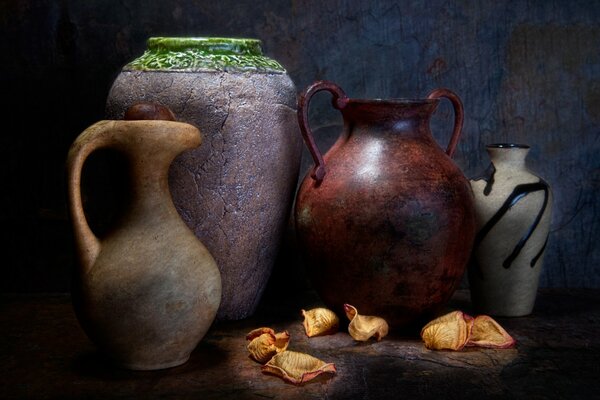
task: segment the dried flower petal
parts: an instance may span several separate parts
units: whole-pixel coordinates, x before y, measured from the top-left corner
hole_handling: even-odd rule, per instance
[[[252,358],[258,362],[263,364],[270,360],[275,354],[285,351],[289,345],[290,336],[287,331],[276,333],[270,328],[258,328],[248,333],[245,339],[250,340],[247,348]]]
[[[276,337],[275,346],[277,349],[277,353],[282,352],[286,350],[288,346],[290,339],[290,335],[287,331],[283,331],[283,332],[276,333],[275,337]]]
[[[309,381],[319,375],[326,372],[335,373],[336,369],[334,363],[326,363],[319,359],[304,353],[289,351],[285,351],[274,356],[267,364],[262,367],[262,371],[276,375],[289,382],[296,384],[301,384]]]
[[[260,336],[265,333],[275,335],[275,331],[271,328],[266,327],[262,327],[253,330],[249,332],[246,336],[246,340],[251,340]]]
[[[337,332],[339,327],[339,319],[334,312],[326,308],[315,308],[307,311],[302,310],[302,315],[304,316],[304,320],[303,324],[305,329],[306,335],[309,337],[332,334]]]
[[[480,315],[475,318],[473,323],[473,327],[471,331],[471,335],[466,345],[469,346],[473,346],[491,348],[508,348],[514,346],[516,342],[495,320],[488,316],[484,315]]]
[[[427,348],[437,350],[447,349],[452,350],[459,350],[463,348],[469,339],[473,323],[473,318],[460,311],[455,311],[435,319],[425,325],[421,331],[421,336]]]
[[[355,307],[348,304],[344,304],[344,310],[350,322],[347,330],[354,340],[361,341],[366,341],[373,337],[374,337],[379,341],[388,334],[389,328],[387,322],[382,318],[374,316],[366,316],[360,315]]]

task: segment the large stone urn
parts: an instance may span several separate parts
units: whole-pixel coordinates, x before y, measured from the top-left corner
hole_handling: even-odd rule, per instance
[[[108,118],[119,119],[129,106],[140,101],[159,103],[172,109],[178,120],[196,125],[205,135],[205,145],[176,158],[170,169],[169,184],[175,205],[184,220],[215,258],[222,275],[223,295],[217,319],[243,319],[253,313],[265,288],[277,255],[292,202],[301,156],[301,142],[296,120],[296,91],[293,83],[279,63],[262,55],[260,41],[251,39],[195,38],[150,38],[144,55],[125,66],[114,82],[108,97],[106,109]]]

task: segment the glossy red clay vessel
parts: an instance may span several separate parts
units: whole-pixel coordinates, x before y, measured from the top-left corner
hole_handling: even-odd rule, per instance
[[[349,99],[340,87],[330,82],[320,81],[310,86],[300,97],[298,114],[301,132],[315,162],[315,167],[304,179],[297,196],[295,212],[296,230],[311,280],[322,300],[330,307],[343,315],[343,303],[353,304],[363,315],[376,315],[384,318],[394,327],[404,326],[434,312],[450,298],[462,277],[470,254],[475,234],[475,225],[473,196],[468,181],[451,159],[462,129],[463,109],[459,97],[447,89],[437,89],[424,100],[367,100]],[[330,150],[322,158],[308,125],[308,108],[312,96],[323,89],[333,94],[333,106],[343,114],[344,132]],[[451,100],[455,110],[455,127],[448,149],[444,152],[430,133],[429,121],[441,97]]]

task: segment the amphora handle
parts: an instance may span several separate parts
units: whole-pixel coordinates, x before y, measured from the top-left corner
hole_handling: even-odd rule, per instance
[[[464,111],[462,102],[458,95],[448,89],[442,88],[433,90],[428,96],[428,99],[434,99],[445,98],[451,101],[454,109],[454,127],[452,136],[446,150],[446,154],[450,157],[452,157],[454,153],[459,139],[462,132],[464,117]]]
[[[113,141],[112,137],[115,129],[114,121],[100,121],[89,127],[79,135],[70,148],[67,159],[67,177],[68,189],[69,211],[73,226],[79,262],[84,272],[90,270],[94,263],[100,250],[100,242],[90,228],[85,216],[82,203],[81,192],[81,175],[83,166],[88,156],[98,149],[110,147]]]
[[[343,90],[339,86],[332,82],[328,81],[317,81],[310,85],[300,96],[298,103],[298,121],[303,138],[311,154],[315,164],[311,177],[319,183],[323,180],[326,172],[325,165],[322,155],[317,146],[314,140],[314,136],[310,128],[308,120],[309,106],[312,96],[318,92],[325,90],[331,92],[333,96],[332,100],[332,104],[335,109],[342,110],[348,102],[348,98]]]

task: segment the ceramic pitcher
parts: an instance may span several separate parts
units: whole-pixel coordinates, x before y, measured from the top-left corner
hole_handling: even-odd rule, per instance
[[[407,100],[369,100],[348,98],[342,89],[331,82],[321,81],[313,84],[300,96],[298,116],[302,134],[315,162],[315,167],[304,179],[297,195],[295,217],[298,240],[304,254],[310,278],[322,300],[340,313],[344,302],[353,305],[362,313],[384,317],[392,326],[402,326],[436,310],[449,299],[464,273],[475,234],[475,223],[472,194],[467,180],[451,159],[461,132],[464,109],[457,95],[446,89],[434,90],[427,99]],[[344,120],[343,132],[331,149],[322,157],[316,146],[308,122],[308,108],[313,95],[323,89],[333,94],[333,106],[341,112]],[[455,125],[450,143],[444,152],[435,141],[429,127],[430,117],[438,105],[439,98],[450,99],[455,108]]]
[[[167,179],[169,166],[174,158],[183,151],[197,147],[202,142],[198,129],[188,124],[161,120],[141,120],[113,121],[105,120],[90,126],[73,143],[68,156],[68,185],[70,212],[74,230],[79,266],[75,273],[73,299],[76,313],[83,328],[93,342],[118,365],[126,368],[145,370],[166,368],[184,363],[207,331],[216,315],[221,296],[221,284],[220,275],[213,257],[180,218],[171,200]],[[97,238],[88,226],[82,205],[80,186],[82,168],[87,157],[96,149],[111,148],[123,153],[128,160],[130,180],[131,199],[123,218],[115,229],[103,239]]]

